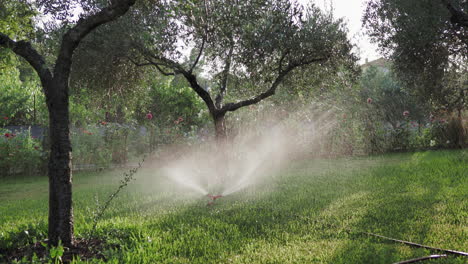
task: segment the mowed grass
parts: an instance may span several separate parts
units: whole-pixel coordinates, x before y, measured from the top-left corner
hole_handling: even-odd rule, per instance
[[[116,198],[98,226],[97,235],[107,243],[121,247],[110,247],[103,252],[108,263],[390,263],[437,253],[364,235],[360,232],[364,231],[436,247],[464,251],[468,251],[468,151],[429,151],[424,152],[388,155],[364,158],[329,160],[306,160],[297,162],[265,179],[262,184],[218,200],[213,207],[206,207],[207,198],[188,192],[181,192],[171,186],[151,169],[144,169],[136,175],[136,180]],[[45,238],[47,229],[47,177],[30,177],[11,179],[0,179],[0,248],[16,247]],[[78,173],[74,175],[74,204],[76,237],[87,237],[92,227],[92,214],[96,207],[96,199],[101,202],[114,190],[122,176],[122,170],[102,173]],[[451,256],[426,263],[467,263],[467,258]],[[100,263],[104,260],[87,260],[92,263]]]

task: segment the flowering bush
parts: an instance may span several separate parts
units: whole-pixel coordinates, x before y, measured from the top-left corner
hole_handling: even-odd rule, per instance
[[[42,150],[41,144],[39,140],[31,137],[29,130],[21,133],[12,133],[11,131],[4,129],[0,129],[0,176],[5,176],[13,174],[26,174],[31,175],[38,172],[42,165],[43,161],[43,156],[46,155]]]
[[[153,119],[153,114],[152,116],[151,110],[150,112],[146,114],[146,119],[151,120]]]
[[[430,133],[429,135],[430,139],[434,141],[434,143],[432,143],[433,147],[449,147],[451,148],[456,147],[460,147],[465,143],[462,141],[466,141],[466,135],[462,123],[456,118],[451,118],[448,120],[442,118],[438,119],[433,119],[430,123]]]

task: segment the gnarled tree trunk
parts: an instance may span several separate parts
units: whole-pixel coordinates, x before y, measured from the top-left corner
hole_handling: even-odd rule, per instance
[[[69,130],[69,126],[68,87],[58,84],[53,84],[48,87],[48,91],[54,91],[54,95],[49,97],[47,104],[49,112],[49,123],[51,146],[50,158],[48,166],[49,174],[49,231],[48,229],[50,244],[57,245],[60,239],[64,245],[70,246],[74,240],[72,196],[71,145]]]
[[[7,48],[24,58],[36,71],[40,79],[46,99],[49,115],[49,134],[51,146],[50,158],[48,167],[49,183],[49,236],[50,244],[56,246],[60,240],[64,246],[69,247],[73,244],[74,234],[73,229],[72,188],[71,155],[72,150],[69,132],[69,89],[68,84],[71,68],[73,53],[83,38],[98,26],[114,20],[126,13],[136,0],[111,1],[111,5],[85,18],[80,18],[75,26],[71,28],[64,34],[56,62],[52,72],[43,58],[32,46],[29,41],[14,41],[7,35],[0,32],[0,47]]]
[[[225,120],[225,113],[216,113],[218,114],[213,114],[213,117],[215,129],[215,136],[217,143],[224,143],[227,139],[227,134]]]

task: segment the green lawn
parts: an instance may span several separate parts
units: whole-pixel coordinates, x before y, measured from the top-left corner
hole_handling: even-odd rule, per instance
[[[174,195],[175,189],[171,188],[150,169],[141,170],[135,180],[113,203],[98,226],[97,234],[110,244],[120,244],[103,252],[109,263],[390,263],[437,253],[362,235],[360,230],[436,247],[464,251],[468,251],[468,151],[430,151],[350,159],[300,161],[279,172],[263,184],[221,199],[212,207],[206,207],[207,198],[184,192]],[[47,177],[0,179],[0,248],[14,247],[45,238],[47,227]],[[74,174],[74,203],[76,236],[81,237],[88,235],[92,225],[92,213],[96,206],[96,198],[101,202],[116,187],[123,172],[108,172],[100,174],[80,173]],[[424,263],[467,263],[468,258],[450,257]]]

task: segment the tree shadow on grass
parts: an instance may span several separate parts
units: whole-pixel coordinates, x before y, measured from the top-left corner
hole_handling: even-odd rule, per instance
[[[402,239],[423,243],[430,238],[430,228],[433,222],[433,208],[440,200],[439,196],[445,183],[436,177],[428,178],[426,174],[431,173],[432,169],[414,174],[418,167],[393,166],[377,167],[357,173],[353,171],[334,172],[312,175],[307,172],[289,172],[286,176],[259,188],[252,195],[247,191],[220,199],[213,207],[205,207],[205,201],[196,200],[171,209],[155,203],[164,203],[170,201],[165,197],[134,204],[133,212],[148,212],[144,223],[127,228],[120,240],[126,250],[115,254],[123,259],[130,257],[136,262],[205,263],[227,262],[235,257],[258,253],[260,262],[277,262],[368,263],[386,263],[430,254],[427,250],[407,248],[354,233],[352,231],[367,231]],[[281,254],[274,250],[289,247],[291,243],[296,243],[295,249],[301,250],[305,248],[315,251],[304,259],[300,256],[283,259],[275,259],[270,255]],[[124,206],[108,215],[106,219],[110,223],[114,217],[124,213]],[[101,228],[101,234],[115,230],[110,224]],[[255,262],[241,259],[240,263]],[[458,259],[452,260],[447,263],[457,263]],[[260,251],[265,251],[266,255],[261,255]],[[265,244],[265,248],[258,248]]]
[[[445,244],[437,244],[434,234],[433,226],[439,214],[434,208],[438,206],[445,194],[443,191],[446,186],[451,184],[451,180],[447,181],[448,175],[435,175],[434,168],[423,161],[433,160],[434,153],[419,153],[416,158],[422,163],[415,165],[414,159],[405,165],[400,166],[389,173],[389,168],[384,167],[373,170],[370,184],[367,186],[376,186],[377,188],[371,190],[371,200],[375,201],[358,222],[349,227],[352,234],[344,247],[336,254],[330,263],[391,263],[438,253],[440,252],[417,248],[369,236],[360,232],[367,232],[435,247],[446,248]],[[437,263],[465,263],[466,258],[449,257],[451,258],[437,260]],[[445,214],[442,218],[450,217]]]
[[[174,214],[168,214],[156,220],[147,227],[159,234],[161,241],[159,250],[167,253],[167,256],[176,256],[187,259],[194,263],[212,263],[241,253],[257,241],[267,241],[279,245],[286,244],[293,237],[309,236],[312,228],[315,234],[321,234],[321,239],[341,237],[347,233],[334,231],[340,226],[339,220],[333,216],[320,216],[320,212],[326,209],[334,200],[343,198],[354,191],[349,189],[350,179],[341,175],[324,174],[313,178],[307,175],[293,179],[289,177],[279,182],[274,191],[254,199],[245,199],[241,193],[222,199],[213,207],[208,208],[201,205],[189,207]]]

